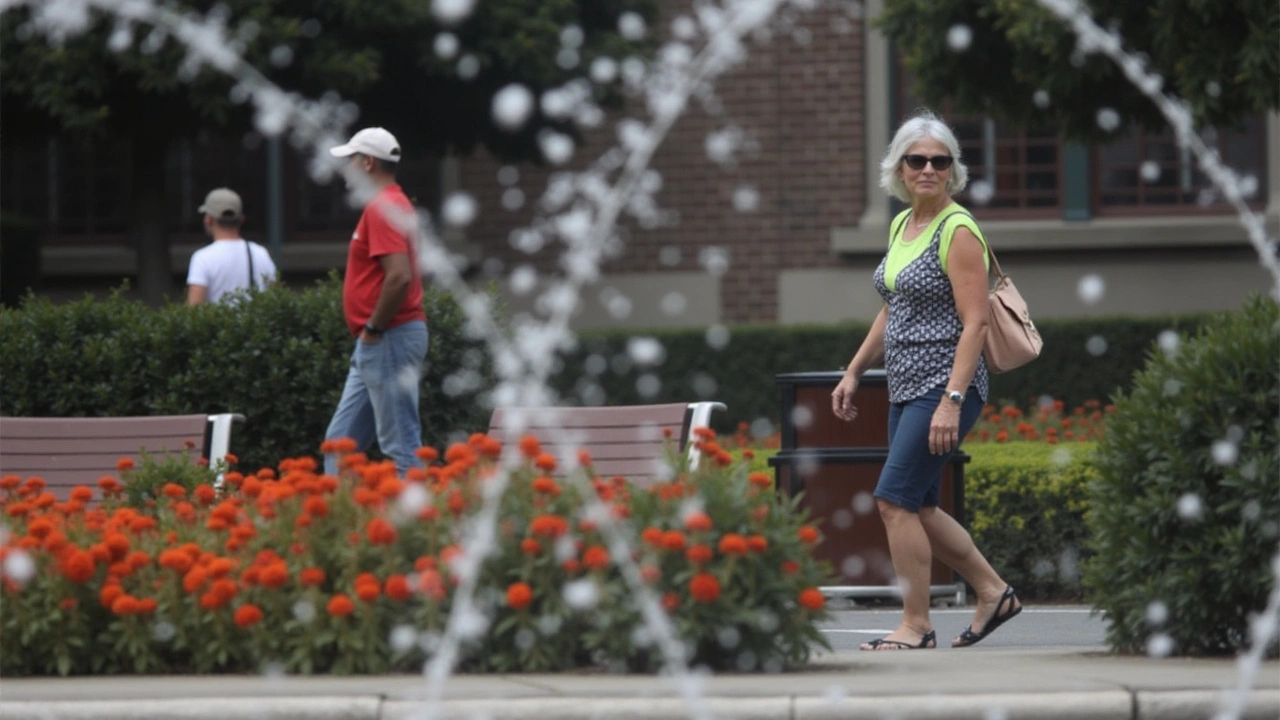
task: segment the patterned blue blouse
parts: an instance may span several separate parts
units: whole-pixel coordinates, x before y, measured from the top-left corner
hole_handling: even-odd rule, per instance
[[[895,249],[907,250],[900,244],[906,217],[891,236],[890,249],[874,273],[874,285],[888,306],[888,316],[884,334],[884,359],[890,402],[904,403],[948,382],[953,366],[955,353],[963,327],[955,303],[952,287],[940,258],[944,227],[949,241],[955,227],[962,225],[977,229],[968,213],[954,211],[942,214],[932,223],[935,227],[928,246],[898,271],[890,289],[886,283],[886,266]],[[989,379],[985,358],[980,357],[971,385],[985,403],[988,395]]]

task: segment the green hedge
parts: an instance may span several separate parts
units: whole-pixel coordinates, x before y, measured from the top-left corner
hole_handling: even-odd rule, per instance
[[[0,375],[6,384],[0,400],[0,416],[113,416],[224,412],[244,413],[247,422],[233,430],[231,447],[245,469],[273,465],[282,458],[316,453],[341,391],[353,346],[342,317],[340,281],[335,276],[301,292],[276,287],[235,306],[211,304],[191,308],[177,304],[154,309],[116,294],[61,304],[29,297],[19,309],[0,309]],[[461,310],[449,295],[427,288],[423,303],[430,320],[430,351],[420,390],[425,440],[439,445],[452,432],[486,427],[488,414],[477,401],[477,391],[450,396],[441,391],[443,378],[470,363],[482,374],[481,391],[492,385],[485,353],[467,351],[480,346],[464,336]]]
[[[965,503],[968,525],[977,546],[1000,575],[1026,599],[1078,600],[1083,596],[1079,566],[1087,557],[1088,528],[1086,524],[1089,484],[1099,477],[1094,461],[1094,443],[1053,444],[1022,442],[1007,444],[969,443],[963,449],[973,458],[966,468]]]
[[[839,370],[847,364],[868,330],[866,325],[846,324],[830,326],[747,325],[728,328],[728,342],[713,348],[706,329],[606,330],[580,332],[578,349],[568,355],[554,383],[563,396],[583,402],[622,404],[713,399],[727,403],[728,413],[716,413],[717,430],[730,430],[740,421],[754,422],[759,417],[778,423],[779,403],[774,377],[778,373]],[[1022,369],[992,378],[992,401],[1010,400],[1025,407],[1031,399],[1049,394],[1074,406],[1088,399],[1109,400],[1118,389],[1128,385],[1134,372],[1141,368],[1148,348],[1163,330],[1188,331],[1199,327],[1206,315],[1188,315],[1144,318],[1116,317],[1045,321],[1038,324],[1046,343],[1042,357]],[[633,335],[656,338],[665,347],[665,360],[657,367],[636,368],[629,360],[627,346]],[[645,374],[653,374],[660,382],[656,395],[642,395],[638,381]],[[1095,334],[1107,341],[1106,353],[1095,357],[1085,347]],[[599,355],[606,369],[593,377],[586,372],[590,355]]]

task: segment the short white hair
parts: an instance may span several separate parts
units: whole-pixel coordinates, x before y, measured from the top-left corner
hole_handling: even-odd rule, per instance
[[[964,190],[968,180],[968,170],[961,160],[961,151],[958,141],[949,126],[929,110],[925,109],[916,112],[899,127],[880,165],[881,173],[880,186],[902,202],[910,202],[911,198],[897,170],[904,156],[912,145],[927,137],[937,141],[944,145],[953,159],[946,185],[946,193],[952,197]]]

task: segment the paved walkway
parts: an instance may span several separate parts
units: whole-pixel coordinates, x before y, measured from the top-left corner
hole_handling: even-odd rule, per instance
[[[1235,688],[1237,673],[1234,661],[1111,656],[1100,648],[979,648],[874,653],[843,651],[819,657],[805,672],[764,675],[719,675],[698,680],[700,701],[690,705],[682,699],[679,684],[669,678],[578,673],[554,675],[462,675],[450,679],[438,719],[653,719],[700,717],[753,720],[895,719],[1010,720],[1021,718],[1109,720],[1212,720],[1226,689]],[[145,720],[246,718],[328,720],[405,720],[428,717],[422,698],[427,683],[419,676],[333,677],[125,676],[117,677],[0,679],[0,716],[6,720]],[[1280,664],[1272,660],[1261,669],[1244,718],[1272,720],[1280,717]]]

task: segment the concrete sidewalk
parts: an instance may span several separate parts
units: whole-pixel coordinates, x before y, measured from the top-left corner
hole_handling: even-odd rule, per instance
[[[676,682],[668,678],[579,673],[554,675],[463,675],[450,678],[439,718],[477,719],[655,719],[698,717],[698,707],[714,718],[754,720],[832,720],[838,718],[988,720],[1027,718],[1109,720],[1212,720],[1224,693],[1238,683],[1235,661],[1115,657],[1098,650],[973,648],[916,652],[844,652],[820,656],[803,672],[763,675],[719,675],[699,680],[699,701],[687,705]],[[334,677],[202,676],[111,677],[0,679],[0,716],[7,720],[126,720],[261,718],[272,720],[404,720],[426,716],[422,700],[427,682],[419,676]],[[1265,663],[1250,697],[1246,718],[1274,720],[1280,716],[1280,662]]]

